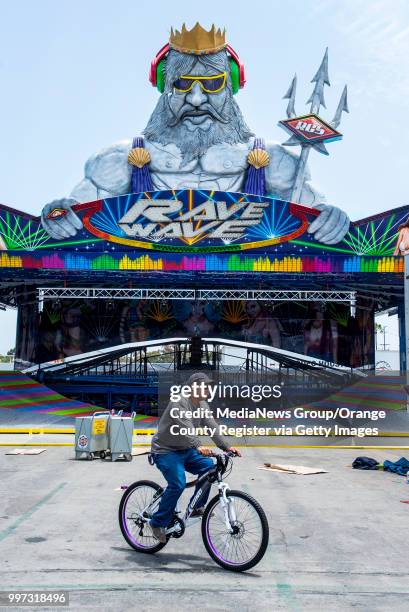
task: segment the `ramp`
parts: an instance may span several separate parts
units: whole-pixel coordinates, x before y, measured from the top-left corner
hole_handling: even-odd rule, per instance
[[[377,420],[359,419],[360,418],[346,419],[336,418],[337,423],[341,425],[378,427],[381,436],[400,437],[409,435],[409,415],[407,409],[407,394],[405,390],[406,376],[402,374],[371,374],[366,379],[358,381],[354,384],[346,387],[320,401],[302,405],[306,409],[332,412],[340,408],[347,408],[353,411],[385,411],[385,418]]]
[[[20,372],[6,371],[0,371],[0,424],[5,425],[19,424],[32,425],[56,424],[73,426],[75,416],[86,416],[92,414],[99,407],[70,399],[37,382],[28,376]],[[135,420],[140,427],[150,424],[157,419],[143,415],[136,415]]]
[[[404,375],[371,374],[364,379],[358,381],[354,384],[344,388],[321,401],[312,403],[310,407],[331,410],[340,406],[344,406],[356,410],[365,410],[406,411],[407,397],[404,387],[406,381]]]
[[[50,423],[54,424],[59,423],[72,424],[74,417],[92,414],[97,408],[93,406],[64,397],[51,389],[35,381],[31,378],[19,372],[0,371],[0,424],[22,423],[39,424]]]

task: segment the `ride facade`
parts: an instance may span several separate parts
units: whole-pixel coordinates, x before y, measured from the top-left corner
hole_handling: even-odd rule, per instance
[[[296,77],[287,92],[287,118],[279,123],[291,135],[283,145],[266,141],[250,130],[235,99],[245,82],[245,68],[236,51],[227,43],[225,32],[212,27],[209,32],[197,24],[191,29],[172,30],[169,42],[155,55],[148,78],[161,95],[143,133],[98,152],[86,161],[83,180],[68,195],[45,205],[39,218],[0,204],[0,303],[19,308],[15,366],[21,368],[64,359],[125,344],[181,336],[196,339],[214,337],[265,345],[353,368],[374,366],[374,311],[396,308],[403,326],[403,257],[393,255],[398,230],[408,217],[409,207],[402,207],[352,222],[344,211],[327,203],[324,195],[313,185],[306,161],[311,151],[327,154],[326,144],[343,136],[338,130],[342,113],[348,111],[346,87],[332,122],[319,117],[325,85],[329,85],[327,51],[313,80],[310,114],[295,115]],[[405,368],[405,347],[401,345],[401,366]],[[292,152],[296,145],[302,148],[299,156]]]

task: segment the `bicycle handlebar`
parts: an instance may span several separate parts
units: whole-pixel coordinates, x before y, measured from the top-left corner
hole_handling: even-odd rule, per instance
[[[221,470],[222,475],[227,469],[229,464],[229,460],[230,460],[235,457],[240,456],[239,454],[233,451],[224,451],[220,453],[214,453],[213,455],[216,459],[217,469]]]
[[[240,455],[236,452],[230,451],[224,451],[220,452],[212,452],[212,454],[207,456],[215,457],[213,458],[222,457],[229,457],[234,458],[232,457],[237,457]]]

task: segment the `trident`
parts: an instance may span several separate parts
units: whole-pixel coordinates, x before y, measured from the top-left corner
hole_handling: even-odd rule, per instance
[[[306,169],[307,162],[311,148],[325,155],[329,154],[324,142],[317,142],[313,143],[303,142],[294,134],[282,145],[286,146],[301,146],[301,153],[298,159],[296,172],[290,200],[294,202],[299,202],[300,200]],[[312,114],[318,115],[321,105],[326,108],[324,96],[324,85],[330,86],[328,72],[328,49],[327,47],[325,53],[318,71],[310,82],[315,83],[313,92],[307,102],[307,104],[311,103],[310,112]],[[289,99],[286,111],[288,119],[296,117],[295,106],[295,100],[297,81],[297,75],[295,74],[288,90],[282,99]],[[345,85],[339,101],[335,115],[329,125],[335,129],[340,125],[342,112],[349,112],[347,98],[347,86]]]

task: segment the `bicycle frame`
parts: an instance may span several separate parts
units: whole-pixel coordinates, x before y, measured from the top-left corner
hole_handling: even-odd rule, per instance
[[[233,532],[233,525],[236,520],[236,515],[233,501],[228,497],[227,492],[230,488],[228,484],[223,481],[223,475],[226,470],[227,464],[226,458],[230,455],[217,454],[216,457],[217,461],[214,467],[194,481],[187,484],[185,489],[195,486],[198,489],[190,499],[183,517],[181,517],[182,511],[178,503],[175,510],[175,514],[183,526],[183,528],[190,526],[194,522],[187,523],[187,522],[195,508],[197,501],[206,493],[210,490],[213,483],[217,482],[217,486],[221,502],[221,506],[224,510],[226,527],[228,531]],[[154,497],[151,503],[140,512],[140,519],[147,523],[149,519],[145,514],[150,514],[149,511],[152,506],[157,503],[163,493]],[[181,525],[177,523],[166,529],[166,534],[169,535],[180,530]]]

